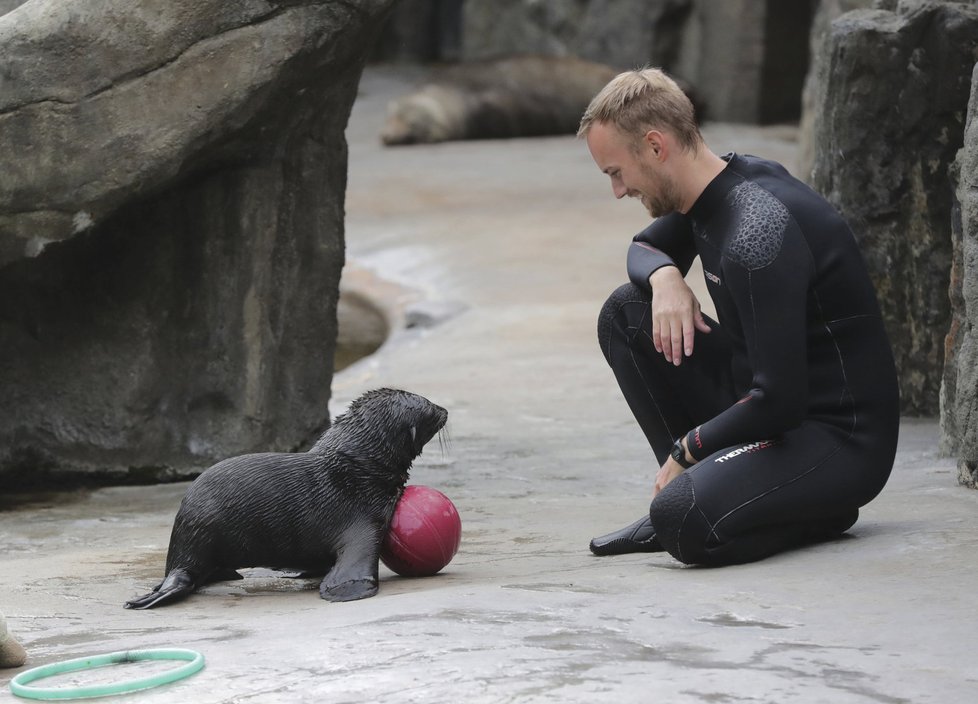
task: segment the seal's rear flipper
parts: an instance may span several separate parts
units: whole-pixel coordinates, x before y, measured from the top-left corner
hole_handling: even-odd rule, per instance
[[[143,609],[152,608],[158,605],[174,602],[186,597],[196,589],[196,585],[190,573],[183,569],[173,569],[165,579],[154,591],[126,602],[123,608],[132,609]]]

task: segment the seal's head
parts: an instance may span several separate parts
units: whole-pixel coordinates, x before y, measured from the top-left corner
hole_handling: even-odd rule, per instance
[[[388,113],[384,127],[381,133],[381,140],[387,146],[442,142],[459,136],[464,127],[465,102],[460,92],[452,88],[435,85],[427,85],[417,92],[392,101],[388,107]]]
[[[377,460],[393,469],[404,470],[422,452],[423,448],[445,425],[448,414],[446,410],[417,394],[395,389],[382,388],[367,392],[352,402],[346,412],[338,416],[317,446],[329,446],[362,459]]]

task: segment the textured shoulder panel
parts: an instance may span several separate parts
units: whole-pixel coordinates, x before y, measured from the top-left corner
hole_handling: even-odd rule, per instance
[[[766,190],[752,182],[746,181],[731,190],[727,197],[735,213],[734,232],[730,238],[726,254],[729,258],[750,270],[759,269],[773,262],[779,253],[790,217],[789,213],[785,205]]]

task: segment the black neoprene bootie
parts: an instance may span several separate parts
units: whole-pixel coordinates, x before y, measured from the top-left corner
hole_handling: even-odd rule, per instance
[[[598,556],[616,555],[640,552],[656,552],[665,550],[657,539],[648,514],[631,525],[603,536],[592,539],[590,543],[590,551]]]

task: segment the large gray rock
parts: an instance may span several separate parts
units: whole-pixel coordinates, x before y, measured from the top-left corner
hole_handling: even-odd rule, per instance
[[[957,185],[954,211],[952,219],[953,259],[950,289],[952,320],[947,338],[944,375],[941,393],[941,426],[944,449],[958,456],[959,477],[962,484],[978,489],[978,63],[973,69],[971,95],[963,150],[959,152],[954,172]]]
[[[813,138],[813,125],[816,115],[815,97],[816,85],[814,66],[818,63],[818,54],[831,49],[830,36],[831,23],[842,14],[858,9],[868,9],[874,6],[874,0],[818,0],[810,32],[809,47],[811,60],[802,95],[802,111],[799,128],[799,152],[796,163],[797,169],[795,176],[811,184],[811,178],[817,146]]]
[[[156,479],[199,469],[224,456],[251,450],[296,448],[315,435],[328,420],[338,282],[343,260],[343,210],[346,170],[345,127],[367,51],[391,1],[337,2],[157,0],[32,0],[0,18],[0,267],[0,485],[10,486],[53,474],[98,472],[115,479]]]
[[[857,10],[833,21],[827,49],[816,57],[813,139],[817,147],[811,183],[848,218],[864,251],[878,293],[900,373],[902,408],[908,414],[937,415],[944,356],[944,337],[950,323],[950,306],[947,294],[951,262],[950,219],[952,200],[947,171],[962,143],[972,68],[978,48],[978,7],[972,4],[917,1],[900,2],[895,11]]]

